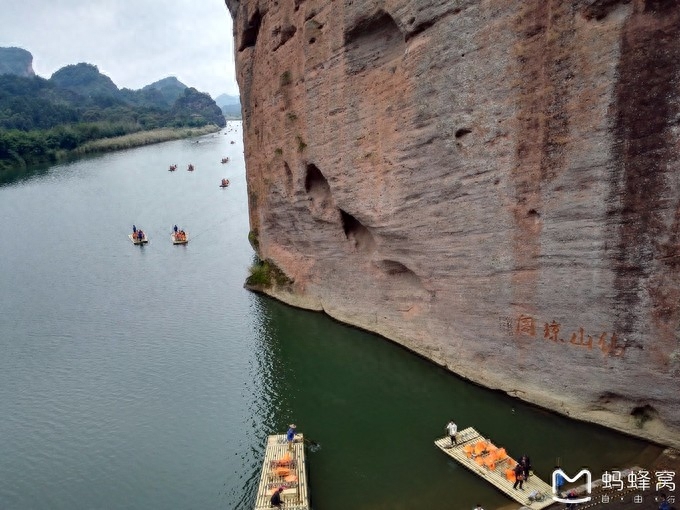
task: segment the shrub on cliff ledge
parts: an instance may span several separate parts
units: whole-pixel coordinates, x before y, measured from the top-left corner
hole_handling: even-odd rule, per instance
[[[290,71],[284,71],[280,76],[280,85],[282,86],[286,86],[291,84],[292,82],[292,77]]]
[[[258,231],[256,230],[251,230],[248,235],[248,239],[253,249],[257,252],[259,249],[259,244]]]
[[[250,274],[245,283],[249,287],[258,287],[269,288],[275,285],[280,287],[288,285],[293,281],[277,266],[273,262],[266,260],[263,261],[256,257],[253,263],[249,269]]]
[[[301,136],[297,135],[296,138],[298,146],[298,152],[302,152],[306,149],[307,145],[304,141]]]

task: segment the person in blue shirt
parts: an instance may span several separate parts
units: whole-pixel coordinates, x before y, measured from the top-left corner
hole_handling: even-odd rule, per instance
[[[290,451],[291,450],[295,438],[296,430],[296,426],[295,424],[291,424],[287,432],[286,437],[288,443],[288,447]]]
[[[557,492],[557,495],[560,495],[562,491],[562,487],[564,486],[565,482],[565,480],[562,474],[563,473],[557,473],[555,479],[555,483],[556,487],[555,488]],[[557,470],[560,468],[556,465],[555,470]]]
[[[661,501],[658,507],[658,510],[673,510],[673,508],[667,498],[665,494],[661,493]]]

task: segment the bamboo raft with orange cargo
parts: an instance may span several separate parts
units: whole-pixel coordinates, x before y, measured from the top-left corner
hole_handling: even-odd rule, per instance
[[[303,434],[296,434],[295,439],[290,449],[285,435],[268,435],[265,452],[265,456],[254,508],[256,510],[271,509],[270,501],[274,492],[283,486],[282,498],[285,510],[310,510],[309,492],[308,487]]]
[[[435,445],[448,455],[474,473],[480,476],[517,502],[533,510],[540,510],[551,505],[556,502],[552,499],[552,487],[534,474],[523,482],[523,490],[513,489],[515,478],[514,468],[517,464],[517,460],[512,458],[507,452],[505,448],[495,445],[488,439],[479,434],[474,428],[469,427],[457,433],[457,443],[452,446],[449,436],[435,440]]]

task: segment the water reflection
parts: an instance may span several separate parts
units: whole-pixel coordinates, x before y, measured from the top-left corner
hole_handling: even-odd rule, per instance
[[[381,338],[338,324],[322,314],[300,311],[245,291],[242,286],[253,255],[248,242],[247,191],[241,146],[225,135],[202,138],[199,144],[186,140],[120,152],[53,168],[50,172],[17,185],[0,187],[0,218],[24,235],[19,243],[0,243],[0,324],[0,435],[4,444],[0,458],[0,498],[3,510],[65,510],[75,508],[136,508],[172,510],[190,508],[251,509],[260,473],[265,440],[268,433],[284,432],[291,422],[322,448],[309,452],[311,498],[318,510],[395,508],[414,509],[472,508],[478,499],[489,509],[509,503],[505,497],[440,453],[432,443],[452,417],[461,426],[473,425],[515,455],[528,452],[542,477],[560,456],[565,467],[626,465],[645,445],[600,428],[569,421],[467,383]],[[185,248],[171,245],[169,233],[176,222],[187,228],[193,239]],[[127,236],[133,223],[150,233],[150,244],[142,249],[132,246]],[[196,171],[167,172],[168,163],[194,163]],[[231,179],[227,190],[217,188],[222,177]]]
[[[41,165],[33,165],[26,167],[0,168],[0,186],[14,183],[34,177],[46,174],[53,165],[46,163]]]
[[[498,444],[505,446],[515,459],[525,452],[531,457],[535,473],[548,481],[556,461],[570,471],[587,465],[595,471],[630,465],[646,446],[644,442],[623,436],[599,427],[572,421],[522,403],[505,395],[470,384],[395,345],[368,333],[339,324],[321,314],[296,310],[264,297],[258,297],[259,305],[253,310],[261,316],[261,362],[263,390],[271,400],[272,413],[266,413],[270,433],[283,433],[292,421],[309,439],[324,445],[320,450],[309,452],[310,484],[314,506],[325,510],[397,508],[449,509],[454,494],[457,508],[474,507],[480,500],[485,507],[498,507],[508,503],[508,499],[485,482],[444,456],[433,444],[434,439],[443,436],[445,424],[452,418],[462,427],[473,426]]]

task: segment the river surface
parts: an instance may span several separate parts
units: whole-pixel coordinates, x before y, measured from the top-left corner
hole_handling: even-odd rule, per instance
[[[570,471],[586,465],[596,472],[628,465],[659,449],[599,427],[569,420],[473,385],[379,337],[338,323],[321,314],[297,310],[242,289],[253,254],[248,242],[247,197],[240,122],[231,122],[223,132],[192,140],[181,140],[90,158],[48,168],[0,186],[0,216],[4,233],[0,246],[0,510],[159,509],[252,509],[267,433],[283,433],[291,422],[319,447],[307,452],[312,502],[314,510],[471,509],[477,501],[489,510],[511,503],[504,495],[442,454],[433,444],[452,417],[461,427],[474,426],[516,457],[528,452],[537,473],[547,480],[557,459]],[[127,237],[134,223],[146,231],[151,242],[143,247],[133,246]],[[188,246],[172,246],[169,236],[174,223],[189,232]],[[228,189],[217,187],[224,176],[232,181]],[[168,172],[171,163],[178,163],[178,171]]]

